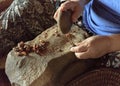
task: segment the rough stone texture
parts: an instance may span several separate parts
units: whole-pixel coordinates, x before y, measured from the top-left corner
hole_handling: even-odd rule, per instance
[[[0,40],[3,40],[1,41],[0,42],[0,57],[1,57],[7,54],[11,49],[14,46],[19,42],[22,40],[22,41],[26,41],[30,40],[34,38],[43,31],[49,27],[55,24],[55,22],[53,18],[53,16],[55,9],[54,5],[49,1],[51,0],[14,0],[12,3],[5,11],[1,13],[0,20]]]
[[[69,34],[71,34],[66,36],[66,35],[61,33],[57,26],[57,25],[54,26],[48,29],[41,34],[37,36],[34,40],[26,42],[26,44],[27,44],[31,45],[38,44],[40,40],[48,41],[50,43],[48,47],[47,46],[47,51],[42,55],[41,56],[35,53],[29,53],[29,55],[25,56],[17,56],[14,50],[10,51],[7,57],[5,70],[6,68],[6,73],[10,81],[13,86],[62,86],[78,75],[83,73],[88,70],[95,65],[93,61],[94,60],[79,60],[73,55],[75,54],[69,51],[70,49],[73,45],[73,43],[75,43],[79,42],[83,40],[87,37],[87,33],[82,30],[76,26],[72,26],[72,28]]]

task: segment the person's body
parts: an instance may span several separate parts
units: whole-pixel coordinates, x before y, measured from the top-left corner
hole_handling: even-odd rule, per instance
[[[69,0],[65,2],[61,4],[61,5],[58,9],[54,15],[54,18],[57,19],[58,10],[59,11],[64,11],[68,9],[72,9],[73,11],[72,19],[74,23],[75,22],[76,22],[82,12],[83,14],[83,23],[87,30],[96,35],[94,35],[92,36],[79,43],[74,47],[71,48],[71,51],[75,53],[76,57],[81,58],[79,59],[97,58],[102,56],[108,53],[118,51],[120,50],[120,23],[119,25],[120,21],[119,17],[120,13],[119,7],[120,9],[120,0],[110,0],[112,1],[106,0],[90,0],[88,3],[88,0]]]

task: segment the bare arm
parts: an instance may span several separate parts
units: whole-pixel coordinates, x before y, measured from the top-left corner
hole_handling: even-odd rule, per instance
[[[119,51],[120,49],[120,34],[117,34],[109,36],[111,45],[110,48],[110,52]]]

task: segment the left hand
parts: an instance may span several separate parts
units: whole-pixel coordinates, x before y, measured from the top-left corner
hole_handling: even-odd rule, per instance
[[[74,52],[77,58],[81,59],[96,58],[100,57],[108,53],[110,49],[111,42],[108,36],[93,36],[91,37],[90,37],[86,39],[80,43],[79,43],[74,47],[71,48],[71,51]]]

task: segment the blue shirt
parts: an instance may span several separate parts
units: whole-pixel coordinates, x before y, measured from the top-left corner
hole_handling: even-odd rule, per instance
[[[83,23],[88,30],[93,33],[97,35],[107,35],[116,34],[120,33],[120,0],[92,0],[86,5],[85,6],[83,14]]]

